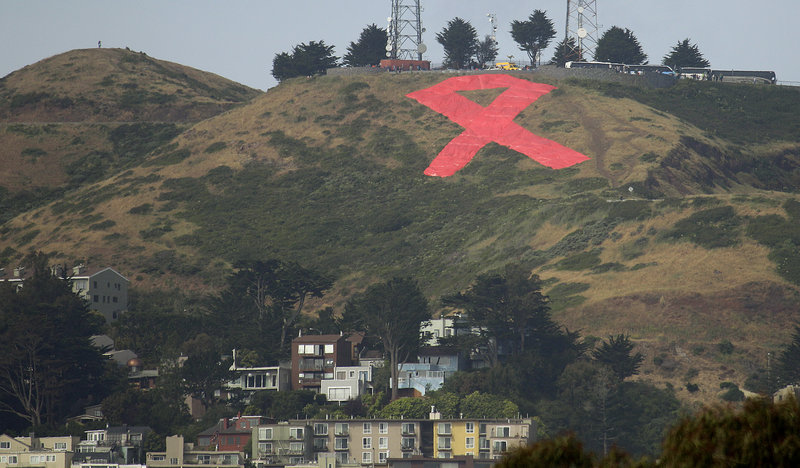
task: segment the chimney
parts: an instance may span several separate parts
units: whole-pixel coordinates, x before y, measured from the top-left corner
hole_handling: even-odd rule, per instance
[[[23,276],[25,268],[20,266],[14,268],[14,277],[18,277],[18,278]]]
[[[74,267],[73,268],[73,275],[81,275],[84,273],[85,269],[85,268],[84,264],[80,264]]]

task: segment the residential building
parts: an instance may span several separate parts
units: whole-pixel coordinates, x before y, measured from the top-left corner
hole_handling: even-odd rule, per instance
[[[499,459],[509,450],[515,447],[527,445],[532,442],[532,435],[536,432],[531,430],[534,423],[531,419],[442,419],[434,421],[433,427],[435,440],[433,454],[433,458],[452,458],[456,456],[472,456],[478,459]]]
[[[398,386],[401,396],[424,396],[428,390],[438,390],[444,384],[445,378],[445,369],[435,364],[425,363],[400,363],[398,366]]]
[[[242,390],[249,393],[262,390],[285,391],[291,389],[291,366],[287,363],[281,363],[277,366],[249,367],[240,364],[237,359],[237,351],[235,348],[232,353],[233,361],[230,369],[236,377],[225,385],[228,390]]]
[[[66,277],[72,286],[72,290],[86,300],[89,304],[90,309],[101,313],[108,323],[118,319],[120,315],[126,311],[128,306],[128,294],[129,280],[113,269],[108,267],[102,268],[87,268],[83,265],[78,265],[68,272],[63,265],[56,265],[51,267],[52,274],[59,277]],[[15,267],[13,271],[13,276],[6,276],[5,269],[0,268],[0,282],[8,282],[15,283],[19,289],[23,287],[24,281],[32,275],[31,271],[21,267]]]
[[[425,346],[420,348],[417,354],[419,363],[426,364],[432,364],[436,366],[445,373],[445,378],[449,377],[455,372],[468,369],[468,361],[464,356],[462,351],[456,348],[444,346]]]
[[[342,402],[357,398],[366,393],[371,387],[373,366],[344,366],[334,368],[333,379],[323,379],[321,382],[320,393],[326,395],[328,401],[333,402]]]
[[[254,432],[257,442],[253,447],[253,462],[268,465],[290,463],[300,463],[318,460],[325,456],[333,456],[338,464],[359,464],[364,465],[385,464],[390,455],[411,456],[415,454],[431,453],[432,427],[430,421],[424,420],[376,419],[353,419],[349,420],[292,420],[285,423],[262,425]]]
[[[331,455],[320,455],[315,462],[311,462],[293,465],[286,465],[286,468],[361,468],[361,464],[351,463],[342,463],[336,460],[335,456]],[[256,468],[262,468],[262,467],[256,464]]]
[[[299,464],[314,460],[311,435],[308,422],[303,420],[292,420],[287,422],[263,424],[253,428],[252,437],[256,440],[252,444],[252,457],[253,463],[264,465],[278,465]]]
[[[46,468],[68,468],[71,464],[79,438],[70,436],[58,437],[36,437],[32,435],[28,437],[12,437],[3,433],[0,437],[0,468],[32,467],[31,466]]]
[[[267,418],[260,416],[236,416],[238,417],[220,419],[218,423],[210,428],[199,433],[197,437],[197,447],[210,450],[243,452],[248,445],[250,441],[254,427],[267,422]]]
[[[152,429],[146,426],[131,426],[124,425],[107,427],[105,429],[89,430],[85,431],[86,439],[80,441],[77,445],[77,453],[74,461],[81,463],[120,463],[124,464],[141,463],[144,459],[143,442]]]
[[[352,345],[344,335],[329,335],[307,335],[298,337],[293,340],[291,353],[292,359],[292,374],[291,389],[296,390],[311,390],[319,392],[321,387],[321,380],[326,379],[333,379],[335,366],[350,366],[352,362]]]
[[[244,453],[237,451],[218,451],[197,449],[193,443],[185,443],[183,436],[178,435],[166,437],[166,452],[147,452],[146,465],[150,468],[181,468],[194,467],[215,468],[243,468],[245,458]]]

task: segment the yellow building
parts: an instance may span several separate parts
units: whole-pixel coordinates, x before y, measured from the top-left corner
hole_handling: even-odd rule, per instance
[[[531,437],[533,420],[529,419],[441,419],[433,421],[434,438],[433,451],[434,458],[451,458],[455,456],[470,455],[478,459],[497,459],[514,447],[527,445],[532,441]]]

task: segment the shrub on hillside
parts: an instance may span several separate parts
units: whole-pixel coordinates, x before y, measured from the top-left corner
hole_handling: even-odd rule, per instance
[[[727,205],[697,212],[677,222],[672,229],[662,234],[665,238],[673,240],[687,240],[708,249],[733,246],[739,243],[740,218],[736,216],[732,207]]]

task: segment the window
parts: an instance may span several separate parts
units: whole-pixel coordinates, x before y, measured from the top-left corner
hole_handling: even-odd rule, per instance
[[[495,430],[495,437],[510,437],[510,427],[505,426],[507,427],[497,427]]]
[[[93,302],[95,303],[99,302],[99,295],[93,295]]]
[[[328,344],[324,345],[324,353],[327,354],[333,354],[334,352],[334,345],[332,344]]]
[[[414,434],[415,432],[415,424],[413,423],[403,423],[402,426],[402,434]]]
[[[452,456],[453,455],[449,452],[441,452],[438,454],[438,458],[451,458]]]
[[[465,442],[465,448],[470,449],[474,448],[475,442],[475,441],[474,437],[466,437]]]
[[[210,464],[211,462],[211,457],[210,455],[206,455],[200,454],[202,455],[198,455],[198,463],[201,464]]]
[[[273,429],[271,428],[259,428],[259,439],[262,440],[272,440],[273,438]]]
[[[303,439],[304,435],[304,428],[300,427],[294,427],[290,428],[290,439],[299,440]]]
[[[338,450],[347,450],[348,448],[348,439],[346,438],[335,438],[335,449]]]
[[[507,451],[507,442],[505,441],[494,441],[494,452],[497,453],[503,453]]]
[[[451,423],[438,423],[438,434],[441,434],[446,435],[451,434]]]
[[[30,458],[30,463],[34,464],[35,463],[39,463],[40,461],[40,456],[36,455],[31,455]],[[43,458],[43,456],[41,457]],[[43,461],[45,460],[41,460]]]
[[[313,442],[313,446],[314,450],[319,451],[327,451],[328,449],[327,442],[328,444],[328,439],[326,438],[315,438]]]
[[[348,463],[348,452],[336,452],[335,456],[337,463]]]
[[[47,455],[46,458],[46,462],[55,462],[56,460],[56,456],[54,455]]]
[[[304,458],[302,457],[290,457],[289,459],[289,463],[295,465],[303,464],[304,462]]]
[[[294,454],[298,453],[302,453],[304,450],[304,444],[301,442],[290,442],[289,447],[289,451]]]
[[[336,380],[345,380],[346,378],[346,372],[344,371],[337,371],[336,374]]]
[[[317,435],[327,435],[328,433],[328,424],[324,423],[315,423],[314,426],[314,434]]]
[[[388,423],[384,422],[380,422],[382,423],[379,423],[379,433],[382,434],[388,434]]]
[[[487,432],[487,427],[486,423],[480,423],[479,428],[479,432],[481,435],[485,435]]]
[[[118,303],[118,297],[114,296],[112,298],[112,302],[114,303]]]
[[[336,423],[335,426],[335,435],[338,435],[345,436],[349,434],[349,423]]]
[[[17,464],[18,462],[18,457],[15,455],[9,455],[8,458],[8,463],[11,464]]]
[[[371,423],[367,422],[365,423],[363,423],[363,433],[366,434],[371,434]]]
[[[380,437],[379,440],[378,448],[381,449],[388,449],[388,437]]]
[[[371,449],[372,447],[372,438],[370,437],[363,437],[362,440],[362,448],[365,449]]]
[[[170,464],[173,465],[177,465],[178,463],[178,458],[176,457],[172,457],[174,458],[170,458]]]
[[[451,438],[449,437],[438,437],[438,448],[441,450],[450,450],[451,446]]]
[[[260,453],[267,454],[271,454],[272,452],[272,443],[267,443],[261,442],[259,443],[258,444],[258,449]]]
[[[401,448],[404,450],[409,450],[414,449],[415,445],[415,439],[410,437],[403,437],[401,440]]]
[[[465,427],[466,433],[474,433],[475,426],[473,422],[466,422],[465,425],[466,423]]]
[[[378,455],[378,463],[383,464],[387,463],[388,456],[388,452],[379,452]]]
[[[163,461],[166,459],[165,455],[152,455],[151,459],[154,461]]]
[[[371,452],[362,452],[362,463],[366,463],[367,464],[372,463],[372,456]]]
[[[479,449],[482,450],[488,450],[490,449],[490,445],[489,440],[484,437],[480,437],[479,440],[479,445],[480,443]]]
[[[9,449],[10,447],[10,442],[8,441],[3,441],[1,442],[0,443],[0,449]]]

